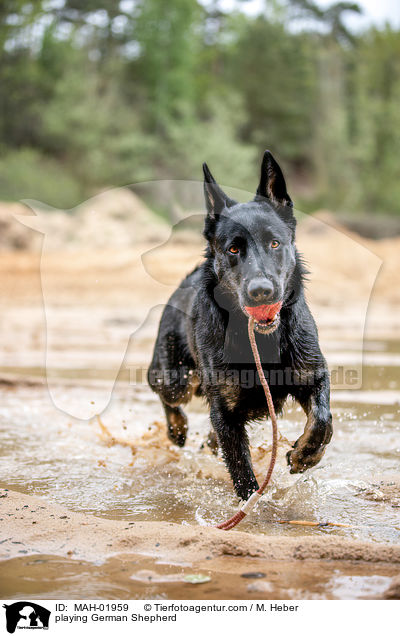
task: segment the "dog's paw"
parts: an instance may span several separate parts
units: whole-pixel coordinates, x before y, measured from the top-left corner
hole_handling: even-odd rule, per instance
[[[217,436],[215,432],[211,430],[208,435],[207,441],[206,443],[207,445],[210,449],[213,454],[213,455],[217,456],[218,454],[219,445]]]
[[[182,447],[185,445],[188,429],[188,423],[187,418],[180,407],[176,407],[178,408],[173,409],[172,408],[168,414],[167,421],[167,434],[169,439],[177,446]]]
[[[295,448],[286,454],[287,462],[290,467],[290,474],[298,473],[302,473],[319,463],[325,451],[326,445],[323,445],[316,450],[307,452],[307,448],[302,449],[300,448]]]
[[[247,501],[252,494],[260,488],[256,480],[254,479],[245,484],[239,483],[235,485],[235,491],[239,498],[243,501]]]

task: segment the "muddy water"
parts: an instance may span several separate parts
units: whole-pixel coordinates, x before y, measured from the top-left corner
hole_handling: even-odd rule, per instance
[[[168,451],[163,431],[154,424],[155,419],[164,422],[158,400],[145,385],[129,386],[121,381],[116,387],[111,404],[101,418],[114,437],[134,442],[137,452],[118,444],[110,447],[100,439],[98,423],[72,420],[54,408],[44,387],[15,386],[4,393],[0,407],[0,425],[2,440],[0,455],[0,481],[3,486],[13,487],[27,493],[41,494],[72,509],[108,517],[132,520],[167,520],[184,523],[213,523],[231,513],[238,504],[220,459],[201,448],[208,431],[208,413],[200,401],[195,401],[189,406],[190,432],[187,448]],[[278,465],[272,486],[250,519],[241,524],[241,529],[276,534],[336,533],[345,536],[376,541],[395,542],[400,539],[400,488],[396,479],[400,454],[400,425],[399,402],[389,403],[387,387],[390,386],[390,397],[396,396],[400,377],[398,362],[399,343],[381,342],[366,344],[372,357],[377,354],[386,360],[386,365],[365,366],[362,390],[332,391],[335,434],[324,458],[318,466],[301,476],[288,474],[284,459],[288,444],[281,442]],[[304,414],[294,405],[289,404],[279,426],[281,436],[293,442],[304,427]],[[271,436],[268,423],[260,423],[249,428],[253,452],[267,446]],[[74,400],[95,402],[102,386],[77,387],[66,385],[63,390]],[[276,521],[294,519],[349,524],[350,528],[311,528],[282,525]]]
[[[125,599],[252,599],[364,599],[384,593],[396,571],[389,566],[357,564],[353,565],[311,562],[254,564],[254,559],[242,559],[240,572],[217,572],[204,569],[195,571],[208,579],[202,584],[191,584],[184,578],[192,573],[191,568],[159,562],[146,558],[133,560],[119,557],[111,558],[99,564],[48,555],[13,558],[0,564],[0,589],[2,597],[16,599],[20,598],[41,599],[45,598],[60,599],[90,598]]]
[[[128,372],[122,372],[109,406],[101,417],[111,435],[127,444],[107,445],[96,420],[89,422],[74,420],[54,408],[44,387],[16,382],[4,390],[0,406],[0,485],[29,494],[38,494],[74,510],[111,518],[130,520],[167,520],[185,524],[213,524],[226,518],[236,511],[238,503],[221,460],[202,447],[208,432],[208,413],[201,401],[194,401],[187,410],[190,418],[190,436],[185,449],[169,448],[165,438],[162,412],[158,400],[144,384],[128,384]],[[362,388],[357,390],[341,389],[331,392],[335,434],[320,465],[302,475],[289,475],[285,462],[288,440],[292,442],[300,435],[304,426],[304,414],[294,405],[289,404],[279,423],[281,437],[278,462],[272,485],[250,518],[241,523],[240,530],[277,535],[334,534],[339,536],[376,542],[394,543],[400,540],[400,485],[398,474],[400,451],[400,342],[382,341],[366,342]],[[161,577],[176,573],[172,567],[140,562],[140,569],[154,571],[147,592],[130,577],[137,575],[111,560],[101,566],[102,584],[99,566],[82,562],[64,564],[59,577],[55,576],[59,559],[46,556],[46,569],[60,597],[66,597],[71,585],[78,586],[82,597],[129,598],[140,594],[174,598],[185,598],[180,578],[165,589]],[[329,566],[323,584],[311,583],[306,587],[308,598],[354,598],[378,593],[381,587],[387,587],[388,573],[370,567],[355,574]],[[81,369],[58,370],[61,379],[75,377],[75,383],[67,382],[62,389],[71,401],[96,403],[102,391],[101,376],[95,382]],[[13,587],[23,594],[26,577],[37,584],[44,577],[38,562],[27,556],[0,565],[0,578],[12,581],[19,576],[19,584]],[[268,423],[260,423],[249,428],[253,454],[266,456],[271,435]],[[201,585],[203,598],[231,598],[225,581],[226,596],[221,595],[222,583],[214,578],[210,593]],[[271,597],[291,598],[288,592],[283,593],[281,577],[270,572],[268,580],[272,586]],[[309,527],[278,523],[292,520],[316,521],[320,526]],[[338,357],[349,355],[349,348],[343,343],[331,343]],[[305,576],[297,564],[292,573],[291,587],[296,590],[296,577]],[[14,367],[12,371],[17,379],[27,374],[27,369]],[[46,591],[46,581],[37,588],[37,597]],[[350,527],[328,526],[326,522],[345,524]],[[244,581],[238,579],[233,598]],[[263,463],[254,462],[261,476]]]

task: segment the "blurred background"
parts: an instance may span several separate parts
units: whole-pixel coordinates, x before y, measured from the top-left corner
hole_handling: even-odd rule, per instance
[[[255,191],[261,153],[267,147],[279,158],[289,178],[290,191],[298,208],[309,213],[323,206],[345,217],[367,217],[356,229],[374,235],[397,232],[400,191],[399,167],[400,127],[400,8],[397,0],[330,3],[323,0],[134,0],[7,0],[0,4],[0,149],[0,200],[36,198],[58,208],[71,208],[103,189],[155,179],[201,179],[201,162],[208,161],[222,184]],[[390,217],[382,228],[382,216]]]

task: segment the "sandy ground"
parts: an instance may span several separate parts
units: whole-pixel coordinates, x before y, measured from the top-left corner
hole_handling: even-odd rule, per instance
[[[149,581],[172,593],[172,598],[195,598],[197,594],[184,580],[185,570],[209,577],[213,584],[206,582],[199,593],[201,598],[297,598],[291,587],[293,580],[288,571],[300,568],[296,581],[303,598],[334,597],[334,586],[330,594],[325,588],[330,574],[348,573],[360,577],[385,577],[387,585],[380,598],[396,598],[397,579],[400,563],[400,546],[390,546],[351,541],[335,537],[272,537],[251,535],[238,531],[227,533],[211,527],[193,527],[164,522],[132,522],[107,520],[72,512],[58,505],[49,505],[41,498],[3,489],[0,492],[4,539],[0,541],[0,558],[6,560],[22,556],[50,555],[64,557],[72,562],[84,560],[102,565],[107,573],[107,559],[112,559],[114,571],[118,561],[121,569],[130,564],[130,579],[138,583],[143,594]],[[156,566],[163,563],[176,565],[176,573],[168,574]],[[6,566],[3,570],[3,592],[7,591]],[[80,598],[76,589],[71,597]],[[14,561],[11,568],[19,567]]]
[[[150,240],[149,233],[140,235],[140,243],[103,248],[88,245],[91,227],[88,223],[82,231],[83,244],[39,252],[44,243],[37,240],[33,245],[17,232],[14,246],[26,248],[16,252],[7,244],[0,253],[0,298],[2,337],[1,379],[5,391],[9,382],[43,381],[46,337],[52,346],[54,368],[60,372],[59,381],[79,384],[91,381],[81,370],[95,370],[97,380],[106,369],[112,379],[118,375],[129,336],[136,332],[135,348],[127,353],[130,364],[144,367],[148,365],[161,307],[183,275],[202,259],[203,244],[192,235],[169,235],[164,227]],[[218,584],[207,598],[244,598],[256,594],[260,598],[296,598],[296,590],[308,590],[310,598],[336,598],[328,584],[327,572],[341,571],[345,576],[384,577],[386,589],[372,597],[400,598],[395,577],[400,567],[400,547],[357,542],[337,537],[269,537],[236,531],[227,533],[211,528],[160,522],[135,522],[113,521],[75,513],[36,497],[10,491],[1,491],[1,524],[0,557],[5,568],[11,558],[37,555],[54,555],[73,561],[104,562],[115,558],[139,563],[140,567],[130,573],[130,579],[143,584],[142,595],[157,593],[146,588],[146,570],[156,562],[177,563],[194,571],[207,572]],[[322,214],[319,220],[306,220],[299,228],[299,245],[312,271],[307,293],[321,333],[322,341],[332,338],[362,339],[365,330],[368,337],[398,338],[400,289],[397,283],[400,260],[400,238],[376,242],[364,240],[336,226],[330,217]],[[170,598],[195,598],[194,586],[189,589],[170,579]],[[239,578],[250,569],[267,572],[269,582]],[[23,589],[22,576],[11,588],[3,588],[4,597]],[[302,569],[295,583],[290,574],[291,563]],[[167,574],[150,575],[168,588]],[[286,574],[284,579],[276,574],[277,562]],[[128,588],[124,588],[127,595],[137,593]],[[318,588],[315,581],[326,582]],[[208,595],[204,584],[201,594]]]

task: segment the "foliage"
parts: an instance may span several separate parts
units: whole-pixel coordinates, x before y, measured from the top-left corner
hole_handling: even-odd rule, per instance
[[[57,206],[63,209],[69,209],[85,199],[85,194],[78,180],[66,170],[62,163],[56,162],[50,157],[46,157],[32,148],[20,148],[16,150],[11,150],[1,155],[0,162],[0,190],[2,199],[8,200],[35,199],[46,203],[51,206]]]
[[[201,179],[201,163],[206,159],[221,182],[253,191],[260,157],[267,146],[276,154],[291,178],[292,194],[307,210],[319,205],[344,211],[399,212],[398,158],[400,143],[400,32],[393,27],[351,32],[345,16],[361,11],[353,2],[338,2],[323,10],[314,0],[265,0],[265,11],[254,17],[241,10],[225,12],[220,1],[173,0],[167,3],[156,0],[7,0],[0,5],[0,147],[2,151],[0,178],[0,198],[38,198],[56,206],[71,207],[100,188],[151,179]]]

